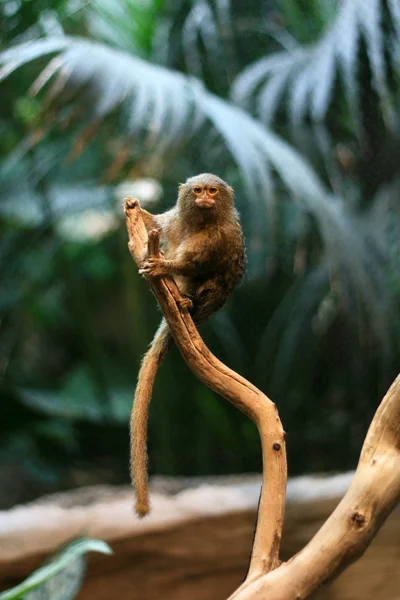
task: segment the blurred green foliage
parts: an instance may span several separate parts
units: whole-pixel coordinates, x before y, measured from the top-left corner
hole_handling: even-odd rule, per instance
[[[11,0],[1,2],[0,109],[0,396],[0,479],[15,472],[15,482],[0,501],[3,506],[48,490],[101,481],[120,482],[128,480],[128,421],[139,362],[161,318],[155,301],[127,253],[121,186],[145,178],[162,182],[164,194],[148,209],[161,212],[175,201],[177,183],[195,172],[216,171],[235,187],[249,251],[249,274],[226,308],[200,330],[216,356],[266,391],[278,405],[287,434],[290,473],[353,468],[374,408],[399,367],[400,216],[398,206],[400,179],[400,109],[399,96],[400,14],[396,0],[285,0],[241,2],[237,0],[155,1]],[[256,429],[245,417],[198,383],[174,348],[158,376],[150,416],[150,472],[187,475],[261,470],[260,446]],[[35,94],[28,91],[41,71]]]
[[[21,583],[12,588],[0,593],[0,600],[16,600],[20,598],[27,600],[72,600],[77,597],[81,587],[86,565],[86,553],[92,551],[108,554],[112,554],[111,546],[98,539],[81,537],[76,538],[64,545],[54,554],[46,560],[45,564],[36,570]]]

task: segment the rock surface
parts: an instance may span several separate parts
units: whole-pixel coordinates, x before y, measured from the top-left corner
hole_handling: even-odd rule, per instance
[[[78,600],[224,600],[241,582],[245,574],[252,541],[260,484],[259,476],[244,477],[191,481],[191,487],[185,488],[186,482],[160,480],[153,482],[152,515],[144,520],[137,520],[132,511],[132,493],[129,487],[118,488],[98,486],[53,495],[0,513],[0,589],[8,588],[20,581],[59,545],[82,533],[106,540],[114,549],[113,557],[91,554],[83,587]],[[319,592],[319,600],[400,600],[400,509],[396,508],[363,557],[332,584]],[[334,509],[349,485],[352,473],[330,477],[300,477],[289,481],[287,506],[281,556],[284,561],[302,548]]]

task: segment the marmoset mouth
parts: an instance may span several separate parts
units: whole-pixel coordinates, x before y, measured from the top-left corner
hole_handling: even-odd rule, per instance
[[[215,206],[215,201],[211,200],[204,200],[196,199],[195,202],[198,207],[207,209],[211,208]]]

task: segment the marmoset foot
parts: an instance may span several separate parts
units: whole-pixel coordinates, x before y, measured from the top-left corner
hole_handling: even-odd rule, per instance
[[[141,274],[149,276],[162,276],[170,274],[170,270],[168,267],[168,261],[161,257],[148,257],[139,271],[140,275]]]
[[[193,302],[189,295],[183,295],[181,299],[178,301],[178,305],[181,310],[186,310],[190,313],[193,308]]]

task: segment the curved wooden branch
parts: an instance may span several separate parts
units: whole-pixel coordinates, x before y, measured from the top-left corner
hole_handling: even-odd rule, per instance
[[[284,433],[275,404],[252,384],[219,361],[208,349],[203,342],[188,312],[179,308],[181,296],[173,279],[165,277],[146,277],[161,307],[177,346],[194,374],[206,385],[225,398],[250,417],[257,425],[261,438],[263,462],[263,476],[255,538],[247,581],[251,581],[276,568],[279,563],[279,552],[285,506],[287,473]],[[148,237],[142,218],[138,201],[128,198],[124,202],[129,240],[128,247],[133,258],[140,269],[146,255],[155,256],[159,254],[158,230],[152,230]]]
[[[391,511],[400,499],[400,375],[395,380],[378,409],[367,434],[353,482],[345,496],[331,516],[305,548],[286,563],[279,565],[279,550],[283,521],[286,490],[286,455],[284,434],[275,405],[253,385],[221,363],[203,343],[189,314],[179,309],[180,293],[172,278],[147,278],[167,320],[176,344],[190,367],[200,380],[224,397],[245,413],[256,423],[260,433],[263,457],[263,479],[254,544],[248,576],[243,584],[228,600],[305,600],[325,583],[335,578],[364,552]],[[137,201],[128,198],[125,204],[130,251],[139,268],[147,252],[147,235]],[[148,242],[148,251],[151,256],[157,256],[159,251],[157,230],[151,230]]]
[[[236,600],[302,600],[309,597],[313,592],[325,583],[334,579],[347,567],[362,555],[392,510],[400,500],[400,374],[393,383],[378,409],[367,434],[353,482],[340,504],[306,547],[289,561],[232,596]]]

